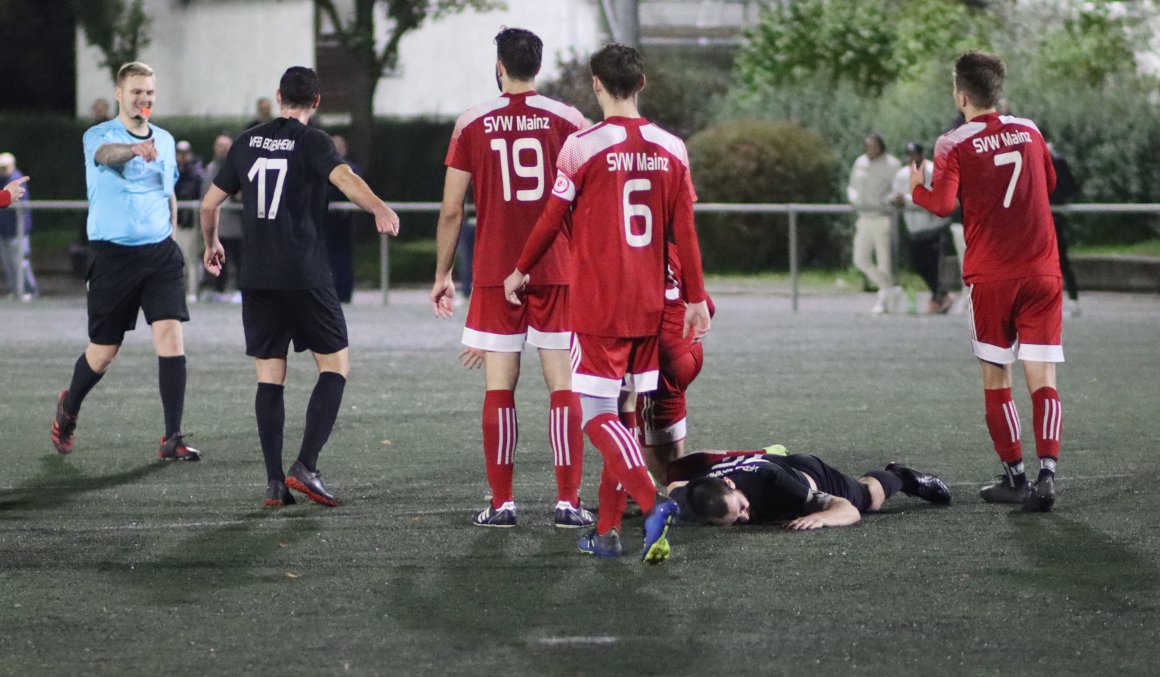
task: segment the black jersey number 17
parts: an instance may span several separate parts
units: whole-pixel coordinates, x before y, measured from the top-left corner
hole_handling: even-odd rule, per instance
[[[284,186],[286,173],[288,169],[288,161],[284,158],[279,159],[258,157],[247,174],[248,179],[257,183],[257,217],[272,220],[276,218]],[[277,171],[277,176],[268,210],[267,207],[267,171]]]

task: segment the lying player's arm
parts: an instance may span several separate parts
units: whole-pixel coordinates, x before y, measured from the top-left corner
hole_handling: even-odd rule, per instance
[[[152,138],[135,144],[121,144],[111,143],[100,146],[97,150],[94,157],[96,163],[115,169],[120,169],[135,157],[140,157],[147,162],[155,160],[159,154]]]
[[[516,266],[516,270],[512,272],[504,282],[504,289],[507,300],[514,305],[521,305],[517,293],[527,284],[529,277],[526,271],[530,271],[549,250],[562,228],[565,215],[571,205],[571,201],[553,196],[549,200],[531,232]]]
[[[221,204],[230,196],[215,184],[211,184],[200,205],[200,221],[205,247],[203,262],[205,269],[215,276],[220,275],[225,256],[224,246],[220,242],[218,234],[218,228]]]
[[[797,518],[787,524],[786,528],[790,530],[811,530],[826,527],[839,527],[853,525],[861,520],[861,512],[851,503],[847,499],[833,496],[819,492],[811,491],[811,501],[815,501],[820,510]]]
[[[464,205],[472,174],[453,167],[447,167],[444,189],[437,229],[437,254],[435,280],[429,296],[436,316],[446,318],[451,316],[454,296],[454,284],[452,278],[452,269],[464,214]]]
[[[339,164],[331,172],[328,178],[349,200],[364,210],[374,215],[378,232],[397,236],[399,228],[399,220],[397,214],[373,192],[363,179],[355,174],[347,164]]]

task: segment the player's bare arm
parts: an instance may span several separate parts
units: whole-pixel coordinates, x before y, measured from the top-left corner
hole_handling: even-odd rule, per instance
[[[364,180],[353,172],[349,165],[342,164],[335,167],[328,177],[330,182],[338,188],[345,196],[362,209],[374,215],[377,232],[395,236],[399,233],[399,219],[397,214],[371,190]]]
[[[785,526],[789,530],[812,530],[827,527],[839,527],[853,525],[860,521],[861,513],[849,500],[831,495],[826,501],[825,507],[820,511],[794,519]]]
[[[470,347],[466,347],[458,354],[458,358],[463,366],[468,369],[478,369],[484,366],[486,351],[476,348]]]
[[[429,297],[436,317],[443,318],[451,318],[455,291],[452,276],[452,269],[464,214],[464,206],[472,175],[468,172],[451,167],[447,167],[444,189],[437,229],[437,254],[435,278]]]
[[[170,217],[171,232],[170,237],[176,241],[177,226],[178,208],[175,192],[169,195]]]
[[[4,186],[3,191],[9,192],[11,202],[15,202],[23,198],[26,191],[23,184],[27,183],[30,177],[25,176],[11,182]]]
[[[505,297],[510,304],[518,306],[523,304],[520,298],[520,294],[529,282],[530,276],[516,269],[504,280],[504,291]]]
[[[134,144],[106,144],[99,147],[95,154],[95,163],[115,169],[120,169],[135,157],[140,157],[147,162],[151,162],[157,159],[159,153],[155,145],[154,139],[150,139]]]
[[[215,276],[220,275],[225,258],[225,250],[218,237],[218,227],[221,205],[229,196],[217,186],[212,184],[203,199],[200,208],[200,220],[205,248],[203,263],[206,270]]]

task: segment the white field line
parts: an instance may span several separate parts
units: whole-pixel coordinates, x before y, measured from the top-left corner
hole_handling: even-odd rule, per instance
[[[573,645],[609,645],[617,642],[618,638],[610,636],[575,636],[571,637],[547,637],[537,639],[537,643],[550,646]]]

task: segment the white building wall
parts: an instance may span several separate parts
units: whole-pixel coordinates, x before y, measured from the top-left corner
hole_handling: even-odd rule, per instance
[[[176,0],[145,0],[144,9],[151,18],[151,43],[138,58],[155,68],[157,79],[156,115],[213,115],[248,116],[253,114],[256,99],[273,96],[282,72],[291,65],[314,66],[314,4],[312,0],[201,0],[187,4]],[[100,67],[101,53],[90,45],[79,28],[77,34],[77,115],[87,115],[91,102],[97,98],[112,100],[114,85],[106,68]]]
[[[499,94],[494,79],[495,50],[494,37],[503,26],[524,28],[533,31],[544,41],[544,61],[538,81],[545,82],[557,77],[557,56],[567,58],[573,51],[585,56],[607,40],[602,24],[598,0],[507,0],[508,10],[485,13],[467,12],[427,24],[419,30],[404,37],[400,44],[399,73],[380,80],[375,99],[375,110],[378,115],[406,116],[427,115],[453,118],[466,109]],[[385,40],[385,29],[380,37]]]
[[[272,96],[284,68],[293,65],[315,66],[314,5],[313,0],[203,0],[187,3],[176,0],[145,0],[145,10],[152,19],[152,43],[139,58],[157,70],[157,115],[252,115],[257,97]],[[380,81],[374,105],[377,115],[454,117],[465,109],[496,94],[493,74],[495,53],[492,38],[503,25],[522,27],[536,32],[546,43],[542,81],[556,76],[556,55],[567,55],[574,50],[584,55],[603,42],[598,0],[507,0],[508,10],[485,13],[468,12],[431,23],[405,37],[400,46],[400,72]],[[95,98],[112,99],[113,85],[106,69],[99,66],[101,55],[77,30],[77,114],[84,116]]]

